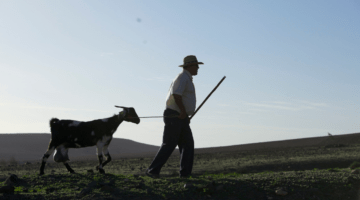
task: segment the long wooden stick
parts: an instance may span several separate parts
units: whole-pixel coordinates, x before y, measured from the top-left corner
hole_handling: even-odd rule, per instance
[[[194,116],[203,105],[212,94],[218,87],[223,81],[226,77],[225,75],[217,85],[206,98],[202,103],[196,110],[192,116],[190,118],[191,121],[191,118],[195,117]]]

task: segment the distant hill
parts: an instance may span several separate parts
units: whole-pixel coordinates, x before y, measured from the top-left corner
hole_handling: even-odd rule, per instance
[[[42,157],[46,151],[50,141],[50,134],[32,134],[0,134],[0,159],[8,160],[13,156],[18,162],[31,161],[40,161]],[[155,146],[136,142],[128,139],[113,138],[109,147],[110,154],[113,158],[122,157],[136,156],[147,155],[155,155],[159,148],[159,146]],[[89,147],[77,149],[69,149],[69,156],[71,161],[81,158],[86,159],[97,159],[96,152],[96,146],[92,147]],[[53,162],[52,156],[48,161]]]
[[[360,133],[351,133],[353,134],[348,134],[328,136],[296,139],[276,141],[237,145],[221,147],[201,148],[194,149],[196,154],[203,153],[213,153],[235,151],[241,151],[265,149],[300,147],[313,146],[324,146],[334,144],[360,144]],[[13,157],[21,163],[27,161],[34,161],[39,162],[46,151],[50,140],[50,134],[0,134],[0,159],[8,160]],[[113,138],[109,148],[110,153],[113,159],[117,159],[125,157],[154,157],[160,147],[136,142],[128,139]],[[78,149],[69,149],[69,156],[71,161],[86,159],[97,159],[96,152],[96,146]],[[178,152],[176,149],[173,154],[178,156]],[[53,162],[52,156],[48,161]]]
[[[343,144],[347,145],[354,144],[360,144],[360,133],[349,133],[351,134],[334,135],[330,136],[326,135],[326,136],[306,138],[295,139],[276,141],[264,142],[247,144],[228,146],[222,147],[204,148],[196,149],[194,153],[214,153],[218,152],[239,151],[267,149],[286,148],[297,147],[320,146],[324,146],[336,144]]]

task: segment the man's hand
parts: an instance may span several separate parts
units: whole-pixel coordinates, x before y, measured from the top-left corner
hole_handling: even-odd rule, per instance
[[[187,115],[187,114],[185,110],[185,108],[182,101],[182,97],[181,95],[173,94],[175,101],[176,105],[177,104],[181,111],[179,117],[177,118],[184,119]]]

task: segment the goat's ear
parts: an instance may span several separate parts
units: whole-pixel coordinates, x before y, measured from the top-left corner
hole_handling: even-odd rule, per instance
[[[119,116],[125,117],[127,113],[125,108],[123,111],[119,112]]]
[[[123,111],[119,112],[119,114],[117,116],[119,120],[122,119],[124,119]]]

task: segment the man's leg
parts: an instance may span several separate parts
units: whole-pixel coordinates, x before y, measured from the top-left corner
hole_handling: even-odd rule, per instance
[[[159,150],[151,164],[148,169],[148,172],[152,174],[159,174],[162,167],[166,162],[176,147],[179,140],[182,125],[182,121],[178,118],[176,117],[174,118],[164,118],[165,125],[164,129],[163,138],[163,142]],[[174,111],[169,110],[165,110],[164,115],[165,116],[173,115]]]
[[[190,128],[190,127],[188,122],[183,124],[182,130],[179,139],[178,146],[179,144],[180,158],[180,177],[186,177],[191,175],[192,171],[194,156],[194,142],[191,129]],[[186,119],[183,120],[186,121]]]

